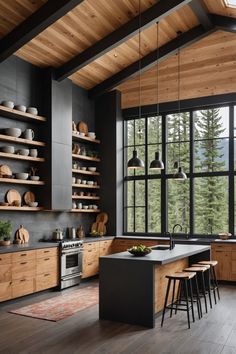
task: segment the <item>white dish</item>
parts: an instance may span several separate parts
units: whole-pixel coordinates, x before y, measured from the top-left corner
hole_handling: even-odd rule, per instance
[[[88,209],[88,205],[83,205],[83,209]]]
[[[16,173],[15,175],[16,179],[18,179],[27,180],[29,175],[28,173]]]
[[[98,206],[97,205],[93,205],[93,209],[96,210],[98,209]]]
[[[14,107],[14,102],[13,101],[9,101],[5,100],[7,101],[2,101],[1,105],[2,105],[8,108],[13,109]]]
[[[1,147],[2,152],[7,153],[14,154],[15,153],[15,149],[14,146],[5,146]]]
[[[94,185],[94,181],[87,181],[87,185]]]
[[[32,114],[33,115],[37,115],[38,113],[38,112],[37,108],[33,107],[28,107],[26,111],[28,113]]]
[[[18,151],[19,156],[20,155],[27,156],[29,155],[29,149],[21,149],[19,150]]]
[[[16,105],[15,104],[14,109],[21,111],[25,113],[26,111],[26,106],[22,105]]]
[[[88,132],[88,137],[93,138],[91,139],[95,139],[96,138],[96,134],[93,132]]]
[[[5,134],[8,136],[16,137],[16,138],[20,137],[21,133],[22,133],[21,129],[17,128],[6,128],[5,130]]]
[[[82,180],[82,184],[87,184],[87,180]]]
[[[86,171],[87,167],[81,167],[81,170]]]
[[[97,171],[96,170],[96,167],[88,167],[88,171],[93,172]]]
[[[40,176],[30,176],[30,179],[33,181],[39,181],[40,180]]]
[[[81,137],[85,137],[85,133],[81,132],[79,132],[79,136]]]
[[[31,207],[37,207],[38,206],[38,202],[30,202],[27,204]]]

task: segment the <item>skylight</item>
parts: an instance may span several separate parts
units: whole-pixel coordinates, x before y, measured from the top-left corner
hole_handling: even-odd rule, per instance
[[[224,0],[227,7],[231,7],[235,8],[236,6],[236,0]]]

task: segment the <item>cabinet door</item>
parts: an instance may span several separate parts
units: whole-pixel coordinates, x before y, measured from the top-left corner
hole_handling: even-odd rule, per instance
[[[50,270],[42,274],[37,275],[36,280],[36,291],[39,291],[51,288],[59,285],[59,274],[57,270],[52,271]]]
[[[33,278],[21,278],[23,279],[14,280],[12,283],[12,297],[14,298],[22,296],[33,293],[35,289],[34,283],[35,285],[35,279]]]
[[[236,281],[236,251],[232,251],[231,262],[231,279],[232,281]]]
[[[8,282],[1,282],[0,285],[0,302],[3,301],[5,301],[11,299],[12,295],[11,286],[11,281],[6,281]]]
[[[35,278],[35,274],[36,266],[35,259],[28,259],[27,257],[25,258],[29,260],[25,260],[20,262],[14,262],[12,266],[12,278],[13,280],[25,278],[29,278],[33,279]]]
[[[212,252],[212,259],[218,261],[218,265],[216,267],[216,273],[218,280],[231,280],[231,252],[217,249],[213,249]]]
[[[48,271],[52,272],[54,271],[55,273],[58,272],[59,265],[58,258],[56,257],[46,257],[38,259],[37,260],[36,269],[36,273],[37,275],[47,273]]]

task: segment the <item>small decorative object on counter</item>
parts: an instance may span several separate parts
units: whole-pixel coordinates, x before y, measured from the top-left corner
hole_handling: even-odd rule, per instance
[[[11,242],[10,239],[12,231],[12,225],[10,221],[0,221],[0,246],[6,246],[10,245]]]
[[[106,230],[107,232],[106,225],[107,221],[108,223],[108,214],[104,212],[100,213],[99,213],[96,218],[96,222],[92,224],[91,230],[91,234],[92,232],[96,232],[101,236],[107,235],[106,234]],[[93,207],[95,210],[94,206],[93,204]]]
[[[80,225],[76,232],[76,236],[80,239],[83,239],[85,237],[85,233],[83,228],[82,225]]]
[[[220,239],[225,240],[230,239],[228,238],[232,236],[232,234],[230,233],[227,232],[223,233],[219,233],[219,235]]]
[[[58,228],[59,229],[55,229],[57,230],[53,231],[52,235],[52,239],[55,240],[63,240],[64,234],[63,236],[63,232],[62,230]]]
[[[21,244],[28,243],[29,241],[29,234],[28,230],[27,230],[22,226],[24,225],[20,225],[20,228],[16,231],[15,236],[15,241],[17,244]]]
[[[139,257],[144,256],[152,252],[151,248],[148,247],[144,245],[136,245],[138,246],[134,246],[126,250],[130,253],[135,256]]]

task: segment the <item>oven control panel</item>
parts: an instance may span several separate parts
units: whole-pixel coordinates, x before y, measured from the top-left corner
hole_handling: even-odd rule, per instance
[[[83,246],[83,241],[79,240],[78,241],[74,240],[76,241],[70,241],[62,242],[61,244],[61,248],[64,249],[69,249],[82,248]]]

